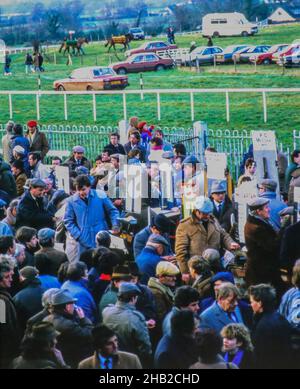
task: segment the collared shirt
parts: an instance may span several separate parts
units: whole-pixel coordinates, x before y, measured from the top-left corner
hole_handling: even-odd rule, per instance
[[[214,200],[214,204],[216,208],[218,213],[221,214],[221,211],[223,206],[223,202],[219,203]]]
[[[108,358],[104,357],[100,354],[98,354],[100,363],[100,369],[112,369],[113,367],[113,358],[111,357]]]

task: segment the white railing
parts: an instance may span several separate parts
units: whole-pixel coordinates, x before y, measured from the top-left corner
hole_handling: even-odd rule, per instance
[[[25,53],[34,51],[32,46],[30,47],[15,47],[17,48],[10,47],[12,48],[8,47],[5,49],[10,53],[8,54],[12,54]],[[56,49],[60,47],[60,45],[46,45],[41,47],[44,49]]]
[[[157,120],[161,121],[161,95],[175,95],[184,94],[190,96],[190,109],[191,121],[195,122],[195,95],[200,94],[224,94],[226,110],[226,119],[228,123],[230,120],[230,94],[237,93],[258,93],[262,95],[262,105],[264,122],[266,123],[268,118],[267,103],[267,94],[276,93],[300,93],[300,88],[211,88],[209,89],[149,89],[137,90],[115,91],[0,91],[0,95],[4,95],[8,96],[9,117],[13,120],[13,96],[21,95],[24,96],[33,95],[35,96],[36,114],[38,120],[41,120],[40,109],[40,97],[50,95],[63,96],[64,100],[64,119],[68,121],[68,97],[72,95],[86,95],[92,97],[91,101],[93,109],[93,120],[97,122],[97,114],[96,95],[118,95],[122,96],[123,106],[123,117],[125,121],[128,118],[127,111],[127,95],[139,95],[142,100],[145,94],[151,94],[156,96],[157,106]]]

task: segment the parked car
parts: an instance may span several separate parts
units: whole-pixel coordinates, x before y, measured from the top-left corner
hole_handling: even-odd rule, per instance
[[[81,68],[74,70],[68,78],[57,80],[53,83],[54,90],[62,91],[81,90],[96,90],[119,89],[124,89],[128,84],[128,76],[121,76],[116,74],[114,70],[110,67],[87,67]]]
[[[223,51],[223,53],[217,55],[216,59],[217,63],[229,63],[233,62],[233,54],[243,49],[250,47],[249,45],[233,45],[226,47]]]
[[[272,56],[272,60],[277,63],[282,63],[282,61],[283,57],[291,55],[295,52],[300,48],[300,42],[296,43],[294,43],[290,45],[284,50],[278,53],[274,53]]]
[[[254,55],[249,58],[250,62],[257,63],[258,65],[262,64],[266,65],[269,64],[274,63],[272,58],[273,54],[282,52],[284,50],[290,45],[287,44],[276,44],[278,45],[274,45],[266,52],[261,54],[255,55]]]
[[[259,46],[254,46],[246,48],[236,52],[234,55],[234,58],[235,56],[237,62],[245,63],[249,63],[250,61],[250,57],[253,57],[253,55],[258,55],[262,53],[266,53],[270,48],[272,46],[268,45],[257,45]]]
[[[218,55],[223,53],[223,49],[219,47],[215,46],[209,47],[205,46],[201,46],[193,50],[190,55],[191,61],[192,63],[196,63],[197,60],[200,66],[201,65],[206,64],[210,64],[214,63],[214,58],[218,53]]]
[[[292,54],[283,56],[279,64],[282,65],[287,68],[295,67],[299,67],[300,65],[300,47],[299,49],[294,51]]]
[[[145,38],[145,34],[143,30],[139,27],[134,27],[136,28],[131,28],[129,29],[129,33],[132,34],[134,40],[144,40]]]
[[[157,54],[153,53],[146,53],[142,54],[138,54],[130,56],[126,61],[112,64],[112,68],[116,71],[117,74],[122,74],[138,72],[151,71],[158,71],[174,67],[174,60],[170,58],[160,58]]]
[[[160,51],[173,49],[177,49],[177,45],[171,45],[162,41],[154,41],[150,42],[146,42],[138,48],[129,50],[124,53],[128,57],[134,54],[138,54],[148,52],[155,52]]]

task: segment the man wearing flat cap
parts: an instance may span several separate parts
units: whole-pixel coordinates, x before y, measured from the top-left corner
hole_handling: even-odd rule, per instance
[[[117,303],[104,309],[103,314],[103,323],[117,334],[120,344],[120,350],[135,354],[139,357],[144,367],[149,366],[152,351],[148,327],[144,315],[136,310],[137,299],[141,292],[139,288],[135,284],[127,282],[122,282],[119,288],[118,299]]]
[[[222,247],[228,250],[235,250],[240,247],[221,226],[215,217],[212,215],[213,211],[213,202],[208,198],[201,196],[196,199],[195,208],[191,216],[181,221],[176,232],[176,244],[175,248],[176,254],[176,258],[179,264],[182,275],[183,281],[188,282],[190,277],[189,276],[188,260],[195,255],[201,255],[208,248],[212,248],[219,251]]]
[[[43,196],[46,185],[43,180],[39,179],[31,179],[30,182],[30,186],[29,190],[25,192],[21,199],[17,209],[16,224],[16,228],[24,226],[30,227],[39,230],[46,227],[50,228],[54,228],[54,220],[51,214],[45,209],[43,200]]]
[[[27,126],[28,130],[26,136],[29,141],[30,145],[30,152],[34,152],[39,154],[42,161],[50,149],[48,141],[44,133],[40,132],[38,128],[37,129],[38,124],[35,120],[32,120],[28,121]]]
[[[220,224],[223,229],[227,232],[229,232],[231,228],[231,216],[234,212],[233,204],[229,198],[226,193],[226,185],[224,181],[219,181],[215,180],[212,184],[211,190],[211,194],[210,198],[213,204],[213,214]]]
[[[91,170],[92,166],[91,162],[84,156],[85,152],[85,148],[79,145],[76,146],[72,148],[72,156],[64,162],[63,166],[68,166],[70,170],[70,172],[75,171],[76,168],[82,166],[86,167],[89,171]]]
[[[142,284],[147,284],[150,277],[154,277],[157,265],[160,261],[164,260],[163,256],[165,251],[169,244],[167,240],[162,236],[158,234],[152,234],[149,238],[144,249],[141,251],[140,255],[136,258],[136,262],[142,274],[141,280]]]
[[[276,188],[277,190],[277,183],[275,180],[269,179],[263,179],[258,186],[259,192],[259,197],[270,200],[269,201],[270,213],[270,221],[273,226],[279,231],[280,227],[281,227],[280,218],[279,212],[286,208],[287,206],[285,203],[277,199]]]
[[[279,235],[270,222],[270,213],[269,200],[261,197],[259,197],[252,200],[248,203],[249,211],[250,211],[244,228],[247,251],[246,274],[246,283],[248,287],[262,283],[269,283],[275,287],[279,296],[283,293],[283,284],[280,275],[279,257],[280,249],[280,242]]]

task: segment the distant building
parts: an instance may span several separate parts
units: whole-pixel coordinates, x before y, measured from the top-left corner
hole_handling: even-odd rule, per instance
[[[295,22],[296,20],[290,13],[281,7],[278,7],[268,18],[268,19],[272,24],[274,23],[278,23]]]
[[[289,23],[293,22],[300,21],[300,2],[299,0],[295,0],[289,3],[290,4],[284,3],[280,4],[280,6],[274,2],[273,3],[269,3],[270,8],[272,9],[272,13],[269,17],[268,19],[270,23]]]

